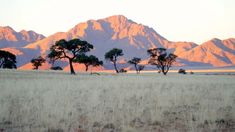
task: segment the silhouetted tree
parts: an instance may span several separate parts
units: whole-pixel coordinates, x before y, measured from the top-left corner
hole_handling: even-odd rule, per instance
[[[86,68],[85,70],[88,71],[89,66],[94,66],[94,67],[98,66],[103,65],[103,62],[99,60],[96,56],[92,55],[88,56],[84,54],[80,54],[82,55],[78,55],[74,61],[75,62],[84,64]]]
[[[151,56],[148,62],[148,64],[153,65],[155,65],[157,67],[158,71],[158,73],[161,73],[161,68],[159,63],[158,65],[158,60],[157,62],[156,58],[152,57]]]
[[[142,58],[133,57],[135,58],[133,58],[127,62],[130,64],[133,64],[137,73],[138,73],[137,65],[140,63],[141,59]]]
[[[53,61],[60,59],[68,59],[70,67],[71,74],[75,74],[75,72],[72,64],[74,60],[78,55],[88,52],[92,49],[93,49],[93,45],[87,42],[88,41],[83,41],[79,39],[73,39],[69,41],[67,41],[63,39],[62,39],[58,41],[53,45],[52,45],[50,49],[50,53],[48,54],[48,58]]]
[[[52,64],[51,68],[49,69],[54,70],[63,70],[63,68],[59,66],[54,66],[56,60],[55,59],[53,56],[53,54],[49,54],[47,57],[50,59],[49,62],[50,63]]]
[[[49,58],[49,63],[53,65],[50,67],[54,67],[54,66],[56,59],[56,57],[53,57],[56,55],[55,51],[54,53],[50,53],[46,56]]]
[[[85,65],[85,71],[88,71],[88,69],[92,62],[91,63],[91,59],[89,55],[88,57],[86,54],[82,54],[78,55],[75,59],[74,62],[80,63]]]
[[[13,54],[7,51],[1,50],[0,51],[0,68],[17,69],[15,68],[17,68],[16,63],[16,56]]]
[[[172,63],[176,61],[177,56],[171,53],[169,54],[167,53],[165,48],[155,48],[151,49],[147,50],[147,51],[150,56],[149,64],[157,66],[158,70],[159,69],[165,76],[169,70],[169,69],[172,65]]]
[[[114,48],[112,49],[105,54],[105,59],[111,61],[114,65],[114,66],[116,73],[119,73],[117,66],[116,62],[117,64],[117,59],[119,56],[123,56],[124,55],[122,49]]]
[[[139,65],[140,61],[141,63],[141,58],[133,57],[135,58],[133,58],[127,62],[130,64],[133,64],[138,75],[140,72],[140,71],[144,69],[144,66],[143,65]]]
[[[144,70],[145,66],[143,65],[138,65],[137,68],[139,74],[140,72],[140,71]]]
[[[33,64],[33,69],[38,70],[39,66],[42,66],[42,63],[45,63],[46,61],[43,57],[39,56],[39,57],[34,58],[31,60],[32,66]]]
[[[91,66],[93,67],[102,66],[103,65],[103,61],[101,61],[96,57],[92,55],[90,56],[91,62]],[[92,67],[91,69],[91,75],[92,73]]]

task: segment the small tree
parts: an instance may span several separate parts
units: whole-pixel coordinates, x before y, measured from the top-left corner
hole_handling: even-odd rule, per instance
[[[80,54],[82,55],[78,55],[75,59],[74,62],[80,63],[85,65],[85,71],[88,71],[88,69],[92,62],[91,63],[91,59],[90,56],[84,55],[86,54]]]
[[[49,69],[54,70],[63,70],[63,68],[59,66],[54,66],[56,60],[55,59],[53,56],[53,54],[49,54],[48,56],[49,60],[49,63],[51,63],[51,68]]]
[[[92,55],[88,56],[84,54],[80,54],[82,55],[78,55],[74,61],[75,62],[84,64],[86,68],[85,70],[88,71],[89,66],[94,66],[94,67],[98,66],[103,65],[103,62],[99,60],[96,56]]]
[[[90,57],[91,62],[91,66],[93,67],[102,66],[103,65],[103,61],[101,61],[96,57],[92,55]],[[92,69],[91,67],[91,75],[92,73]]]
[[[147,50],[147,51],[150,56],[149,64],[157,66],[158,69],[165,75],[166,75],[175,60],[176,60],[177,56],[171,53],[169,54],[167,53],[165,48],[155,48],[151,49]]]
[[[46,61],[43,57],[39,56],[39,57],[34,58],[31,60],[32,66],[33,64],[33,69],[38,70],[39,66],[42,66],[42,63],[45,63]]]
[[[17,68],[16,63],[16,56],[13,54],[7,51],[1,50],[0,51],[0,68],[4,68],[15,69]]]
[[[141,59],[142,58],[133,57],[135,58],[133,58],[127,62],[130,64],[133,64],[138,75],[140,72],[140,71],[144,69],[144,66],[142,65],[137,65],[140,63]]]
[[[119,71],[117,67],[117,66],[116,62],[117,64],[117,59],[119,56],[123,56],[124,55],[122,49],[114,48],[112,49],[105,54],[105,59],[111,61],[114,65],[114,66],[116,73],[119,73]]]
[[[58,41],[53,45],[52,45],[50,49],[50,53],[48,54],[48,58],[53,61],[60,59],[68,59],[70,67],[71,74],[75,74],[75,72],[72,64],[75,58],[80,54],[82,54],[88,52],[92,49],[93,49],[93,45],[85,41],[83,41],[79,39],[73,39],[69,41],[67,41],[63,39],[62,39]]]
[[[143,65],[138,65],[137,68],[139,74],[140,72],[140,71],[144,70],[145,66]]]
[[[156,66],[157,70],[158,68],[158,73],[161,73],[161,68],[159,63],[158,65],[158,60],[157,62],[156,58],[153,58],[151,57],[148,62],[148,64]]]

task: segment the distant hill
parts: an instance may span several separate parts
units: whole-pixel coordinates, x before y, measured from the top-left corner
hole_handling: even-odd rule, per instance
[[[207,64],[209,64],[212,66],[216,67],[231,66],[235,65],[235,39],[233,38],[228,39],[224,40],[220,40],[220,39],[215,38],[202,44],[190,50],[179,55],[179,57],[188,61],[193,62],[199,62]]]
[[[206,42],[201,45],[198,45],[192,42],[173,42],[168,40],[159,34],[153,29],[147,26],[142,25],[132,21],[124,16],[120,15],[118,15],[96,20],[90,20],[86,22],[80,23],[66,32],[59,32],[49,36],[43,39],[39,39],[31,43],[20,46],[8,46],[6,50],[10,50],[16,52],[18,56],[18,66],[22,66],[23,69],[28,69],[29,65],[28,64],[32,57],[40,55],[46,56],[51,45],[57,41],[61,39],[69,40],[75,38],[79,38],[85,40],[94,45],[95,49],[90,52],[90,54],[94,54],[104,61],[104,53],[115,47],[123,49],[124,53],[124,57],[120,58],[120,63],[126,62],[128,60],[133,57],[139,57],[143,58],[143,62],[147,62],[148,56],[146,51],[150,48],[159,47],[163,47],[168,49],[168,51],[172,52],[179,56],[177,64],[179,66],[207,66],[211,67],[230,66],[235,65],[234,51],[235,47],[235,42],[233,38],[225,40],[214,39],[210,41]],[[104,68],[108,69],[112,67],[109,62],[103,61],[105,62]],[[67,67],[68,64],[65,62],[60,62],[61,67]],[[0,45],[9,45],[3,42],[0,42]]]
[[[23,30],[19,32],[17,32],[10,27],[9,26],[3,27],[0,26],[0,48],[17,47],[22,47],[27,45],[27,44],[35,42],[40,40],[44,38],[46,37],[33,31],[29,31]]]

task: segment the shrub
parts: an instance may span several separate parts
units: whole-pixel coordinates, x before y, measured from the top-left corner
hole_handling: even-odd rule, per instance
[[[119,72],[122,73],[126,73],[128,71],[123,68],[122,69],[121,68]]]
[[[59,66],[56,66],[54,67],[49,68],[52,70],[64,70]]]
[[[179,69],[178,72],[180,74],[186,74],[186,70],[184,69]]]

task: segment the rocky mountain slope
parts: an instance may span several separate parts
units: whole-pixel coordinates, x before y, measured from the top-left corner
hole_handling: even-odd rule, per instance
[[[202,44],[188,51],[184,52],[178,56],[181,58],[191,62],[199,62],[203,63],[208,64],[215,67],[230,66],[235,65],[235,39],[233,38],[228,39],[224,40],[220,40],[220,39],[215,38]]]
[[[21,30],[20,32],[16,32],[15,30],[8,26],[4,27],[1,27],[0,25],[0,48],[15,47],[22,47],[27,45],[27,44],[35,42],[40,40],[44,38],[46,37],[33,31],[31,31]]]
[[[104,54],[109,50],[115,47],[123,49],[124,55],[120,60],[120,62],[125,62],[133,57],[140,57],[146,60],[148,60],[147,49],[157,47],[162,47],[167,48],[169,52],[172,52],[179,56],[178,61],[178,65],[185,66],[208,66],[212,67],[229,66],[235,65],[235,39],[231,38],[226,40],[213,39],[200,45],[198,45],[192,42],[173,42],[168,40],[159,34],[153,29],[147,26],[142,25],[132,21],[124,16],[120,15],[118,15],[96,20],[90,20],[86,22],[77,24],[77,25],[66,32],[59,32],[45,38],[41,39],[43,36],[38,36],[34,35],[34,40],[39,40],[28,44],[19,44],[16,46],[0,41],[0,45],[5,45],[4,49],[17,53],[18,61],[19,62],[18,66],[20,66],[27,70],[29,66],[28,62],[34,57],[40,55],[46,56],[49,50],[50,46],[60,39],[64,39],[69,40],[75,38],[85,40],[94,45],[95,49],[88,54],[93,54],[104,60]],[[104,61],[106,69],[111,66],[108,62]],[[67,67],[67,62],[59,63],[63,67]],[[13,39],[17,41],[18,43],[18,39]],[[13,34],[8,36],[14,36]],[[9,37],[4,37],[7,38],[13,38]],[[26,39],[28,43],[28,39],[24,38]]]

